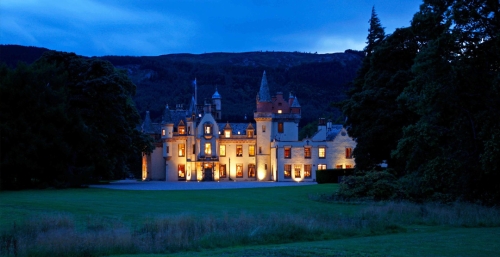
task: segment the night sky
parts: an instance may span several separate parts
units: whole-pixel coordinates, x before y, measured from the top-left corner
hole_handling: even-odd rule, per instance
[[[175,53],[240,52],[255,51],[292,51],[325,53],[342,52],[347,49],[362,50],[365,46],[372,6],[374,6],[386,33],[390,34],[397,28],[409,26],[413,16],[418,10],[422,0],[298,0],[294,1],[276,0],[215,0],[211,1],[191,0],[146,0],[142,1],[136,0],[70,0],[66,1],[42,0],[0,0],[0,44],[13,44],[44,47],[54,50],[72,52],[86,56],[118,55],[147,56]]]

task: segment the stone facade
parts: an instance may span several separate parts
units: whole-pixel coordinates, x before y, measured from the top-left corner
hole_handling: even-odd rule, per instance
[[[273,97],[270,96],[265,71],[256,100],[255,123],[218,123],[222,113],[221,98],[216,89],[211,102],[206,102],[202,105],[197,105],[196,94],[192,99],[189,109],[184,109],[179,104],[174,111],[166,106],[161,124],[152,123],[147,113],[142,127],[143,131],[155,139],[155,150],[150,154],[143,154],[142,180],[193,181],[315,181],[317,169],[346,168],[354,167],[354,160],[351,155],[356,144],[347,134],[345,129],[340,125],[334,125],[322,119],[319,120],[318,132],[310,138],[298,141],[298,123],[301,117],[301,108],[297,98],[291,94],[288,99],[283,98],[283,93],[279,92]]]

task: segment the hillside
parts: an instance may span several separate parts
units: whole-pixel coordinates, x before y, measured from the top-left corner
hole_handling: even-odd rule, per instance
[[[255,97],[258,91],[263,71],[267,73],[271,94],[282,91],[287,97],[290,91],[294,92],[302,106],[303,119],[302,124],[313,121],[320,117],[340,119],[340,112],[330,107],[330,103],[345,99],[345,92],[347,85],[354,77],[363,57],[362,52],[348,50],[344,53],[326,54],[320,54],[293,52],[256,52],[234,53],[178,54],[172,54],[148,57],[114,56],[104,56],[99,58],[107,60],[117,67],[127,70],[130,77],[137,87],[136,95],[134,100],[140,113],[144,114],[146,110],[150,110],[153,121],[158,121],[165,105],[174,106],[180,104],[187,105],[193,93],[192,81],[196,78],[198,83],[198,98],[200,102],[205,98],[210,98],[216,88],[222,97],[223,120],[244,121],[245,115],[252,118],[255,105]],[[0,50],[0,61],[6,63],[12,67],[18,61],[31,62],[37,59],[46,49],[42,48],[1,45]]]

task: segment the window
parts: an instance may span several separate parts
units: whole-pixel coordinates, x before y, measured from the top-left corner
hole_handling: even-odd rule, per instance
[[[204,129],[204,133],[207,135],[212,133],[211,130],[211,125],[209,124],[205,124]]]
[[[185,134],[185,127],[183,126],[181,127],[179,127],[179,132],[178,130],[179,134]]]
[[[219,177],[222,178],[226,178],[227,174],[226,176],[226,164],[220,164],[219,169]]]
[[[327,169],[327,165],[325,164],[318,164],[318,170],[326,170]]]
[[[191,127],[189,125],[188,130],[188,135],[192,134],[191,133]]]
[[[252,138],[254,135],[254,131],[252,130],[247,130],[247,136],[248,138]]]
[[[224,157],[225,155],[226,157],[226,146],[224,145],[220,145],[220,156]]]
[[[169,146],[166,146],[166,153],[169,154]]]
[[[162,129],[162,136],[165,136],[166,134],[166,130],[164,129]]]
[[[305,164],[304,167],[304,177],[307,178],[311,178],[312,174],[311,176],[311,172],[312,168],[310,164]]]
[[[262,148],[263,147],[259,146],[259,154],[262,154]]]
[[[255,156],[255,146],[253,145],[249,145],[249,150],[248,148],[249,152],[249,156]]]
[[[225,130],[224,132],[224,136],[227,138],[230,138],[231,134],[231,130]]]
[[[289,159],[291,158],[291,148],[289,147],[284,147],[284,158]]]
[[[294,167],[294,177],[296,178],[300,178],[301,176],[301,165],[295,164]]]
[[[185,144],[179,144],[178,147],[178,156],[180,157],[184,157],[185,155]]]
[[[205,143],[205,155],[211,155],[211,143]]]
[[[241,177],[239,178],[243,177],[243,164],[236,164],[236,177]]]
[[[193,144],[193,149],[192,154],[196,154],[196,144]]]
[[[289,164],[285,164],[284,167],[284,177],[287,178],[291,178],[291,165]]]
[[[262,131],[263,133],[266,132],[266,125],[262,125]]]
[[[278,125],[278,133],[283,133],[284,131],[284,126],[283,122],[279,122]]]
[[[353,168],[352,165],[350,165],[346,164],[345,167],[346,165],[346,169],[350,169]]]
[[[243,153],[242,149],[242,145],[237,145],[236,148],[236,156],[238,157],[242,157]]]
[[[352,148],[345,148],[345,153],[346,159],[352,159]]]
[[[184,180],[185,178],[185,165],[183,164],[179,164],[178,167],[178,179],[180,180]]]
[[[255,169],[255,165],[253,164],[249,164],[248,167],[248,177],[251,178],[255,178],[256,174]]]
[[[340,165],[336,165],[336,169],[342,169],[343,167],[343,166],[341,163]]]
[[[325,158],[326,148],[324,147],[319,147],[319,148],[318,152],[319,158]]]
[[[278,114],[281,114],[282,112],[282,110],[280,108],[278,111]]]
[[[305,147],[304,150],[304,158],[309,159],[311,158],[311,148],[309,147]]]

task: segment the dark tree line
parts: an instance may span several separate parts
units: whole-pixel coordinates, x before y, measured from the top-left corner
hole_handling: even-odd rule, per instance
[[[356,139],[358,144],[354,152],[359,177],[344,187],[344,195],[369,195],[376,198],[403,198],[417,200],[433,199],[442,201],[469,200],[492,204],[500,202],[500,120],[497,116],[500,112],[500,9],[498,0],[483,0],[475,1],[455,0],[441,1],[425,0],[411,22],[411,26],[399,29],[386,36],[374,9],[371,16],[368,44],[365,49],[366,57],[349,93],[349,99],[341,104],[347,119],[348,132]],[[390,167],[383,176],[371,174],[384,159]],[[352,193],[362,185],[362,181],[369,181],[373,186],[366,186],[356,194]]]
[[[135,86],[128,78],[126,73],[115,69],[111,63],[97,59],[89,59],[66,53],[48,51],[32,65],[19,64],[16,69],[9,69],[5,65],[0,67],[0,121],[1,135],[0,184],[2,189],[15,189],[52,186],[57,187],[77,186],[101,179],[121,178],[129,174],[131,165],[139,163],[140,153],[151,149],[151,142],[138,129],[140,117],[131,98],[135,93]]]

